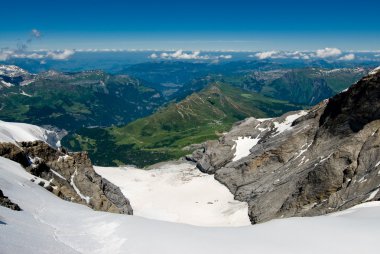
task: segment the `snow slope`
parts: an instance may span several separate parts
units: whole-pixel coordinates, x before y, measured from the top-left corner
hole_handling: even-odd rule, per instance
[[[0,158],[0,189],[14,202],[19,204],[23,211],[18,212],[0,206],[0,250],[1,254],[16,253],[89,253],[178,254],[205,254],[216,253],[220,254],[261,253],[303,254],[308,253],[343,253],[347,254],[368,253],[377,253],[378,249],[377,243],[380,232],[380,202],[370,202],[339,213],[324,216],[309,218],[295,218],[276,220],[262,224],[253,226],[223,228],[219,227],[198,227],[181,224],[157,221],[134,216],[130,216],[93,211],[85,206],[64,201],[55,196],[29,180],[33,177],[17,164],[4,158]]]
[[[9,142],[14,144],[18,144],[16,142],[41,140],[48,143],[52,146],[55,147],[59,139],[56,133],[37,126],[23,123],[9,122],[5,122],[0,120],[0,142]]]
[[[184,223],[201,226],[235,226],[250,225],[248,214],[248,207],[246,203],[234,200],[233,196],[225,186],[221,184],[211,175],[200,172],[193,164],[187,163],[176,163],[166,163],[157,168],[149,170],[145,170],[131,167],[95,167],[96,172],[116,185],[121,188],[122,192],[130,200],[135,215],[147,218],[180,223]]]

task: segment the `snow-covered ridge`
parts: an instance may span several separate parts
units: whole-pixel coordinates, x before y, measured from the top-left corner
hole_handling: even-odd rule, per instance
[[[70,253],[127,253],[150,254],[154,253],[177,254],[206,254],[215,253],[222,254],[265,253],[269,254],[282,253],[302,254],[307,252],[328,254],[337,253],[353,254],[362,253],[377,253],[379,247],[375,244],[380,234],[380,202],[369,202],[344,211],[324,216],[310,218],[306,217],[275,220],[257,225],[231,228],[218,228],[198,227],[174,223],[162,222],[137,217],[94,211],[85,206],[64,201],[60,199],[37,184],[30,181],[33,176],[28,173],[18,164],[4,158],[0,158],[0,189],[15,203],[17,203],[24,211],[16,211],[0,206],[0,239],[1,253],[5,254],[22,253],[59,253],[63,254]]]
[[[200,172],[193,164],[181,162],[182,163],[165,163],[154,169],[146,170],[130,167],[95,167],[96,172],[120,188],[125,196],[129,199],[134,211],[134,215],[152,219],[203,226],[237,226],[250,225],[248,214],[248,207],[246,203],[234,200],[233,196],[225,186],[220,183],[211,175]]]
[[[374,69],[370,72],[369,71],[369,75],[373,75],[379,72],[380,70],[380,66]]]
[[[356,67],[358,68],[337,68],[328,70],[318,69],[317,70],[322,74],[326,74],[326,75],[338,73],[343,72],[358,73],[365,72],[365,69],[360,67]]]
[[[59,138],[56,133],[34,125],[22,123],[10,122],[5,122],[0,120],[0,142],[17,144],[17,142],[30,141],[34,141],[38,140],[43,141],[54,147],[58,144]]]
[[[28,72],[21,68],[17,66],[13,65],[0,65],[0,75],[5,75],[11,77],[15,77],[23,75],[29,74]]]
[[[7,88],[15,86],[25,86],[30,84],[35,81],[36,75],[32,74],[21,68],[17,66],[13,65],[0,65],[0,83],[3,87]]]

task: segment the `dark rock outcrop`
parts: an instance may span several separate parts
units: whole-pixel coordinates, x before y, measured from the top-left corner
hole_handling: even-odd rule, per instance
[[[97,174],[94,170],[91,162],[86,152],[67,153],[63,148],[58,150],[53,148],[46,143],[41,141],[35,141],[31,142],[20,142],[19,146],[9,143],[0,143],[0,155],[20,163],[25,167],[28,172],[49,182],[48,186],[43,181],[40,185],[64,200],[84,204],[96,210],[126,214],[133,214],[133,211],[128,200],[124,196],[119,188]]]
[[[11,143],[0,143],[0,156],[1,156],[19,163],[24,167],[25,167],[29,166],[30,162],[24,151],[19,147]]]
[[[198,168],[204,172],[215,174],[215,178],[228,187],[236,199],[249,203],[249,215],[252,223],[258,223],[277,218],[296,216],[308,216],[319,215],[342,210],[367,201],[380,200],[380,71],[365,77],[346,91],[339,94],[334,97],[319,104],[303,114],[289,113],[279,118],[262,121],[252,118],[239,123],[217,142],[207,142],[202,149],[196,151],[191,159],[197,162]],[[248,156],[235,160],[236,144],[237,137],[250,137],[258,139],[258,143],[251,148]]]
[[[14,203],[6,196],[5,197],[1,189],[0,190],[0,206],[3,206],[11,209],[17,211],[21,211],[21,209],[18,205]]]

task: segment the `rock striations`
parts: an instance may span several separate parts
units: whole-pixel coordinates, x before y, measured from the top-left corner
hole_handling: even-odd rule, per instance
[[[380,70],[373,72],[345,91],[321,103],[306,111],[288,113],[281,117],[272,119],[261,119],[250,118],[235,125],[232,130],[217,141],[208,141],[189,158],[197,163],[198,168],[204,172],[215,174],[215,178],[228,187],[237,200],[249,203],[249,216],[253,224],[284,217],[320,215],[345,209],[367,201],[380,199]]]
[[[27,171],[36,176],[33,181],[50,191],[62,199],[86,205],[96,210],[126,214],[132,214],[133,212],[129,202],[121,192],[119,188],[97,174],[94,170],[90,160],[85,152],[68,153],[63,149],[54,149],[46,143],[42,141],[32,141],[28,142],[18,142],[18,144],[10,143],[0,143],[0,156],[16,161],[26,168]]]

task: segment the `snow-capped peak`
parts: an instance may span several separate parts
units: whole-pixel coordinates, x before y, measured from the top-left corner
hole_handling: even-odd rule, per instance
[[[0,75],[5,75],[11,77],[15,77],[23,75],[29,74],[28,72],[21,68],[17,66],[13,65],[0,65]]]

